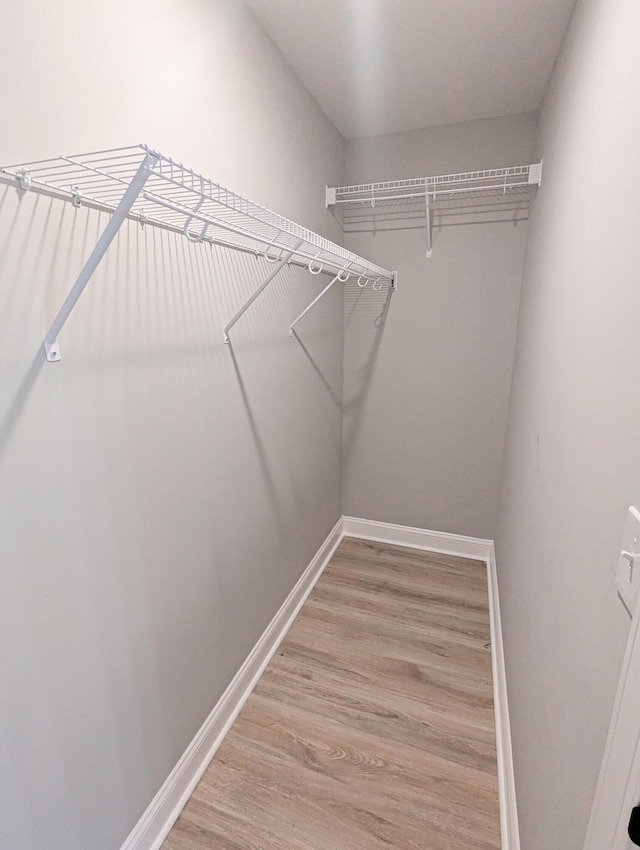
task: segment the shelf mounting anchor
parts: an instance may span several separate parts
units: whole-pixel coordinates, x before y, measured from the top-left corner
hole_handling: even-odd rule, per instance
[[[29,173],[26,169],[20,169],[17,173],[16,177],[19,189],[26,192],[30,189],[32,185],[32,181],[31,177]]]
[[[263,282],[250,298],[246,302],[225,327],[223,332],[224,334],[224,344],[230,344],[229,331],[253,303],[267,287],[290,260],[304,240],[299,240],[294,247],[285,254],[271,273]],[[269,261],[273,262],[273,258]]]
[[[117,206],[105,228],[53,322],[45,336],[43,344],[47,361],[53,362],[59,361],[61,357],[60,348],[57,339],[59,333],[73,309],[77,301],[131,209],[151,172],[151,169],[158,159],[156,155],[148,151]]]

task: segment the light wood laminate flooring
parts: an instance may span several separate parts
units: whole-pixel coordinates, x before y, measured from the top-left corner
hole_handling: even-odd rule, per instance
[[[312,592],[163,845],[162,850],[401,850],[499,850],[500,839],[486,570],[483,562],[345,538]]]

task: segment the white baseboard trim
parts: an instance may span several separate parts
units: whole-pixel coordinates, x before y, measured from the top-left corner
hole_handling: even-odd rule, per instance
[[[170,830],[271,658],[289,629],[303,604],[343,537],[343,520],[340,518],[256,644],[232,681],[122,846],[120,850],[159,850]]]
[[[507,691],[495,552],[493,540],[469,537],[344,516],[344,536],[352,537],[482,560],[486,563],[490,617],[492,666],[497,762],[500,808],[501,850],[520,850],[520,844]]]
[[[494,543],[491,542],[490,553],[487,562],[487,576],[489,595],[494,703],[494,710],[496,733],[496,746],[500,805],[501,841],[502,850],[520,850],[519,822],[518,818],[507,689],[505,663]]]
[[[476,538],[369,520],[344,516],[344,535],[364,539],[464,557],[473,558],[487,561],[490,555],[492,540]]]

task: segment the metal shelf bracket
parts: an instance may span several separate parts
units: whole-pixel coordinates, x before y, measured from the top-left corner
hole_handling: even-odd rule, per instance
[[[351,263],[347,263],[332,279],[329,283],[297,317],[292,322],[289,328],[289,335],[293,337],[295,326],[334,285],[337,282],[345,283],[352,276],[348,269]],[[357,283],[360,288],[366,287],[368,283],[371,283],[372,289],[378,292],[384,288],[379,278],[373,281],[362,275],[357,278]],[[397,271],[393,271],[391,275],[389,290],[393,292],[397,291]]]
[[[230,341],[229,333],[231,329],[246,311],[268,286],[295,254],[296,249],[299,248],[303,240],[299,240],[291,251],[285,254],[273,271],[269,275],[224,328],[224,343],[228,345]]]
[[[157,156],[149,150],[143,160],[128,186],[105,228],[53,322],[46,334],[43,342],[46,358],[49,362],[55,362],[61,359],[60,347],[57,341],[57,337],[87,284],[131,209],[151,172],[150,169],[157,160]]]
[[[350,275],[348,271],[349,263],[347,263],[332,279],[329,283],[313,300],[291,323],[289,329],[289,336],[293,336],[295,326],[312,308],[333,286],[337,281],[345,282],[349,279]]]
[[[432,244],[432,240],[433,230],[430,197],[429,195],[428,186],[425,186],[425,201],[426,223],[426,258],[431,258],[433,253]]]

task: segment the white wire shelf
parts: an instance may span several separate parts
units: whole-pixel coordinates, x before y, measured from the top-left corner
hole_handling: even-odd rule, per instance
[[[522,220],[528,217],[535,191],[541,182],[542,166],[541,162],[528,165],[444,175],[329,188],[326,191],[326,206],[332,209],[344,232],[356,232],[417,226],[427,226],[427,256],[431,255],[431,238],[434,222],[439,226],[490,220]]]
[[[113,213],[110,221],[45,338],[45,349],[49,360],[61,359],[56,336],[125,218],[181,232],[192,242],[208,242],[253,253],[277,265],[275,271],[224,329],[225,342],[229,342],[228,331],[284,264],[293,262],[307,266],[312,274],[328,273],[341,282],[356,276],[361,286],[395,289],[395,274],[374,264],[315,233],[228,189],[145,145],[133,146],[22,163],[0,167],[0,178],[24,191],[33,191],[71,201],[76,206],[86,205]]]

